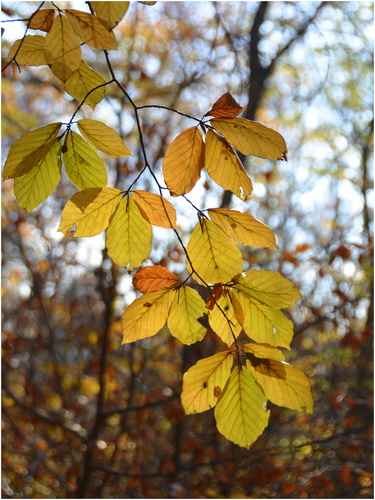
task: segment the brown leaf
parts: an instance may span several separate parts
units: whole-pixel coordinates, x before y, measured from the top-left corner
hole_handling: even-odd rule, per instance
[[[180,283],[179,278],[166,268],[159,266],[147,266],[141,270],[136,273],[133,279],[133,283],[134,287],[138,289],[141,293],[151,292],[159,290],[163,288],[167,288],[171,287]]]
[[[30,21],[29,25],[29,29],[38,29],[42,31],[49,32],[51,28],[54,21],[55,13],[54,9],[48,9],[42,10],[37,11]]]
[[[215,284],[213,288],[212,293],[205,307],[211,310],[212,310],[216,302],[221,296],[223,292],[223,288],[221,284]]]
[[[213,116],[217,118],[233,118],[240,114],[243,109],[236,101],[228,91],[227,93],[222,96],[216,101],[211,110],[203,116]]]

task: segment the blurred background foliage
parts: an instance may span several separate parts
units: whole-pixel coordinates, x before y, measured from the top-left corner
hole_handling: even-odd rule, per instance
[[[222,349],[224,344],[211,331],[202,342],[185,347],[165,330],[150,339],[121,346],[120,319],[125,307],[136,298],[129,272],[114,265],[105,252],[103,235],[88,239],[76,239],[56,233],[63,206],[76,189],[64,175],[54,195],[28,214],[15,203],[12,179],[3,183],[2,207],[3,419],[3,498],[87,498],[372,498],[373,290],[373,2],[211,2],[158,2],[153,7],[132,2],[127,15],[115,30],[120,49],[109,54],[117,76],[138,106],[163,105],[199,118],[228,90],[246,110],[243,115],[280,131],[288,145],[288,163],[246,158],[245,163],[255,189],[246,205],[223,191],[205,175],[187,198],[200,208],[226,206],[248,212],[271,227],[277,236],[279,250],[242,248],[247,266],[277,270],[297,285],[304,297],[287,314],[295,322],[295,338],[287,358],[311,379],[316,404],[313,416],[272,406],[269,427],[248,452],[224,439],[216,429],[212,412],[186,417],[179,402],[182,375],[193,363]],[[4,159],[12,142],[25,132],[57,120],[68,121],[77,105],[46,67],[18,67],[12,63],[2,75],[2,151]],[[81,117],[94,117],[117,129],[135,155],[125,159],[105,159],[112,187],[127,188],[143,166],[132,109],[115,86],[108,86],[106,97],[94,111],[84,106]],[[176,135],[193,122],[171,111],[155,107],[140,110],[147,153],[160,180],[164,151]],[[169,230],[154,229],[154,249],[145,264],[162,264],[186,278],[183,254]],[[196,222],[195,210],[183,199],[174,199],[181,234],[185,242]],[[40,3],[3,1],[3,20],[27,19]],[[5,58],[14,39],[24,36],[25,22],[5,22],[1,56]],[[85,60],[97,71],[110,78],[102,52],[83,46]],[[87,10],[85,2],[58,2],[58,6]],[[141,178],[136,189],[155,189],[149,180]]]

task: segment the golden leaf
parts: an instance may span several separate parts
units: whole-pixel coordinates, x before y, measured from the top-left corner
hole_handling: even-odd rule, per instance
[[[176,211],[172,204],[164,198],[156,194],[141,190],[135,190],[133,193],[133,197],[143,217],[152,224],[161,227],[169,229],[170,228],[176,228]]]

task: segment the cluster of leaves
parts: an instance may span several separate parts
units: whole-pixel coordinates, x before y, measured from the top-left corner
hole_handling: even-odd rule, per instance
[[[12,45],[7,61],[22,65],[47,65],[63,84],[64,90],[80,102],[69,123],[53,123],[25,134],[12,144],[4,168],[4,179],[15,178],[14,191],[19,205],[28,211],[36,207],[54,191],[60,179],[62,164],[68,177],[80,191],[73,195],[64,208],[59,230],[75,237],[95,236],[106,229],[106,245],[109,255],[117,265],[131,269],[141,266],[152,249],[152,225],[173,230],[185,254],[188,276],[183,282],[165,267],[148,266],[134,274],[134,286],[143,294],[128,307],[122,317],[123,344],[155,335],[167,324],[171,334],[187,345],[202,340],[210,329],[230,348],[199,361],[184,374],[181,399],[186,413],[202,412],[214,407],[217,427],[226,438],[248,449],[267,426],[269,415],[267,401],[296,410],[312,412],[313,404],[309,382],[302,372],[286,363],[279,347],[290,349],[294,326],[280,311],[295,303],[301,296],[294,285],[277,272],[253,269],[243,272],[243,258],[237,243],[254,247],[278,248],[271,230],[248,213],[216,208],[197,210],[198,221],[185,248],[179,233],[175,207],[163,194],[168,191],[172,197],[184,196],[191,191],[199,180],[203,168],[218,185],[245,201],[252,192],[252,184],[236,152],[272,160],[286,160],[287,145],[279,133],[261,124],[237,117],[243,110],[229,93],[223,95],[201,119],[189,117],[198,124],[185,130],[169,144],[163,163],[164,187],[159,183],[147,159],[137,107],[114,75],[107,51],[117,49],[117,44],[113,29],[126,12],[129,2],[89,2],[91,14],[74,10],[38,10],[30,20],[28,28],[47,32],[46,36],[26,36]],[[134,108],[145,164],[136,180],[124,191],[107,186],[106,166],[96,150],[113,157],[132,156],[131,151],[113,129],[99,121],[85,118],[75,121],[75,117],[85,103],[94,108],[103,97],[106,86],[115,83]],[[81,42],[104,51],[112,78],[106,81],[82,60]],[[159,194],[133,188],[135,182],[147,171],[154,180]],[[206,289],[206,300],[187,282],[191,278]],[[241,346],[238,338],[242,331],[251,341]],[[80,135],[71,129],[77,124]]]

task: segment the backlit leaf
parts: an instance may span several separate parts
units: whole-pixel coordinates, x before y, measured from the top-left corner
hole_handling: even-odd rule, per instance
[[[44,10],[40,10],[35,13],[29,23],[29,29],[38,29],[42,31],[49,32],[51,28],[54,21],[55,14],[55,10],[51,9],[46,9]]]
[[[209,323],[212,329],[221,339],[225,343],[230,346],[241,331],[242,327],[236,316],[230,292],[225,289],[221,295],[217,300],[215,305],[209,314]]]
[[[222,209],[216,208],[218,209],[209,209],[208,213],[212,221],[216,224],[230,237],[241,244],[257,247],[278,248],[274,235],[270,228],[257,220],[251,215],[247,213],[242,213],[238,211]]]
[[[66,204],[62,213],[62,220],[58,229],[65,234],[75,223],[76,229],[74,236],[79,237],[93,236],[99,234],[108,227],[110,218],[120,201],[121,197],[121,191],[117,189],[108,187],[101,188],[89,188],[74,194]]]
[[[276,271],[271,271],[251,269],[234,277],[233,280],[236,284],[237,288],[247,295],[266,305],[279,309],[289,307],[301,298],[301,294],[292,282],[282,276]]]
[[[65,142],[66,150],[63,155],[63,159],[67,176],[77,188],[81,190],[93,187],[104,187],[107,183],[107,172],[103,161],[96,152],[80,135],[73,131],[70,131]]]
[[[46,36],[45,41],[44,52],[45,58],[53,73],[61,80],[65,82],[71,77],[74,71],[78,69],[81,59],[81,52],[80,41],[77,35],[73,29],[70,22],[62,13],[55,17],[51,30]]]
[[[189,345],[203,339],[206,333],[207,329],[198,319],[203,318],[206,313],[205,303],[198,293],[198,292],[191,288],[186,286],[181,286],[176,292],[174,300],[172,304],[168,318],[168,327],[172,335],[179,339],[184,344]]]
[[[241,309],[240,316],[236,315],[245,333],[253,340],[260,343],[266,343],[272,346],[281,346],[290,349],[290,344],[293,337],[293,323],[285,317],[285,315],[279,310],[261,303],[238,290],[232,290],[232,295],[235,296]]]
[[[229,282],[233,275],[242,270],[243,263],[241,252],[234,242],[217,226],[212,221],[205,219],[201,219],[192,232],[187,247],[187,251],[195,271],[207,284],[224,283]],[[190,273],[192,271],[188,258],[186,264]],[[197,281],[202,282],[198,276],[196,276]]]
[[[181,396],[181,402],[184,408],[185,413],[188,414],[203,412],[208,410],[216,405],[218,398],[215,394],[215,387],[219,387],[223,390],[230,374],[233,363],[233,353],[230,351],[224,351],[200,360],[183,375],[183,384]]]
[[[251,343],[243,345],[243,351],[246,353],[250,353],[258,358],[262,358],[273,359],[280,361],[285,361],[285,358],[282,352],[278,349],[267,344],[255,343]]]
[[[164,198],[156,194],[141,190],[135,190],[133,193],[133,197],[143,217],[152,224],[161,227],[169,229],[170,228],[176,228],[176,211],[172,204]]]
[[[220,186],[231,191],[239,198],[244,201],[252,193],[252,185],[251,181],[247,175],[241,162],[233,149],[228,143],[209,129],[206,136],[205,159],[205,168],[210,177]]]
[[[229,440],[239,445],[248,449],[262,433],[268,423],[269,417],[269,410],[266,409],[266,399],[263,393],[255,381],[249,370],[244,365],[241,370],[239,365],[232,373],[216,405],[214,412],[218,430]]]
[[[165,157],[163,161],[163,170],[165,182],[172,195],[182,195],[191,191],[200,177],[200,172],[203,166],[203,158],[204,146],[202,134],[197,127],[190,127],[177,136],[172,142],[167,149]]]
[[[12,60],[16,53],[15,61],[20,65],[35,66],[40,66],[48,64],[45,58],[44,51],[45,37],[40,35],[27,35],[24,40],[17,54],[17,51],[21,43],[22,39],[16,40],[13,44],[9,52],[6,62]]]
[[[216,101],[211,110],[203,116],[213,116],[216,118],[233,118],[242,112],[243,108],[239,105],[229,92],[228,92],[222,96]]]
[[[88,13],[72,9],[66,9],[65,13],[70,21],[73,28],[83,42],[95,48],[106,50],[117,49],[117,42],[113,31],[108,31],[95,15]]]
[[[71,96],[80,101],[85,99],[85,103],[94,109],[96,105],[101,101],[104,96],[106,87],[103,85],[105,82],[101,75],[96,72],[83,61],[81,61],[79,68],[76,70],[63,86],[65,91]],[[102,87],[96,88],[101,85]]]
[[[46,156],[56,141],[56,138],[62,123],[54,123],[24,134],[12,144],[4,167],[3,174],[4,179],[12,177],[19,177],[24,175],[37,166],[40,161]]]
[[[167,320],[168,314],[176,292],[175,290],[160,290],[148,293],[137,299],[126,309],[122,316],[121,326],[123,335],[122,344],[127,343],[153,336],[158,333],[165,324]]]
[[[120,203],[116,211],[112,217],[107,231],[106,240],[106,244],[109,255],[116,264],[123,267],[139,267],[148,256],[151,250],[152,236],[152,228],[150,223],[143,218],[139,210],[132,197],[125,197]]]
[[[108,28],[113,28],[119,23],[126,13],[129,7],[130,3],[129,1],[117,1],[113,2],[105,1],[91,1],[90,4],[94,11],[101,20],[104,20]]]
[[[212,119],[211,124],[219,133],[223,135],[228,142],[244,154],[274,160],[279,160],[286,159],[287,148],[284,138],[278,132],[259,123],[248,120],[244,118],[235,118],[231,119]]]
[[[27,212],[34,209],[54,191],[60,179],[61,173],[61,161],[59,157],[62,145],[58,142],[53,145],[44,158],[40,161],[36,167],[26,174],[15,179],[14,187],[14,191],[18,204]]]
[[[137,272],[134,277],[132,282],[135,288],[137,288],[140,292],[144,293],[149,292],[156,291],[163,288],[168,288],[180,284],[179,278],[173,273],[166,268],[161,266],[147,266]]]
[[[305,411],[309,413],[313,413],[313,400],[309,381],[303,372],[283,361],[281,362],[274,359],[264,359],[256,362],[254,367],[249,359],[246,364],[270,401],[279,406],[283,406],[298,411]]]
[[[103,123],[99,121],[88,119],[82,119],[78,121],[78,127],[81,133],[92,146],[113,157],[118,157],[133,156],[128,147],[124,144],[122,140],[114,130]]]

